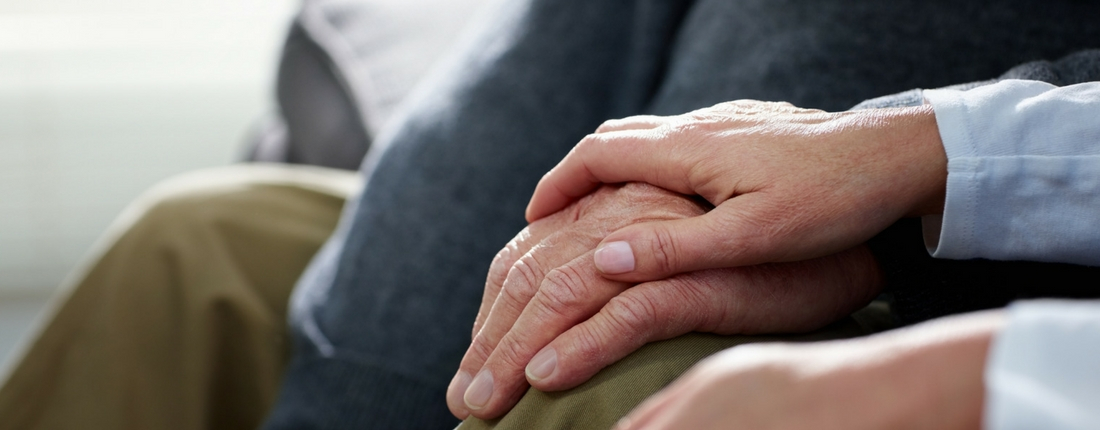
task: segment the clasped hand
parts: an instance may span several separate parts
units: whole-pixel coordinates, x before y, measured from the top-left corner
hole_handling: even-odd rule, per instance
[[[572,388],[646,343],[696,331],[724,334],[807,331],[824,325],[867,303],[882,286],[876,264],[862,243],[902,216],[941,212],[947,167],[932,111],[928,107],[837,113],[800,109],[788,104],[738,101],[674,117],[643,116],[608,122],[582,141],[539,184],[526,213],[531,223],[493,261],[471,344],[448,390],[448,405],[457,417],[495,418],[513,407],[529,384],[543,391]]]
[[[798,108],[785,103],[736,101],[672,117],[639,116],[605,123],[597,132],[585,138],[541,180],[526,211],[529,222],[552,214],[604,183],[644,182],[684,194],[701,196],[717,208],[700,217],[635,224],[610,233],[602,242],[596,255],[597,267],[611,279],[639,282],[702,269],[730,267],[780,261],[796,261],[835,253],[866,241],[901,217],[942,213],[947,172],[947,160],[931,106],[832,113]]]
[[[874,260],[863,246],[830,256],[803,262],[698,271],[640,284],[608,280],[599,274],[593,263],[593,248],[611,231],[637,223],[690,218],[702,215],[709,208],[697,200],[645,184],[607,185],[556,213],[535,222],[521,232],[497,255],[491,266],[480,311],[473,329],[473,340],[448,391],[447,401],[453,413],[461,419],[471,414],[488,420],[507,412],[530,386],[549,391],[571,388],[587,380],[598,371],[647,343],[695,331],[724,334],[805,331],[818,328],[866,304],[879,290],[881,282]]]

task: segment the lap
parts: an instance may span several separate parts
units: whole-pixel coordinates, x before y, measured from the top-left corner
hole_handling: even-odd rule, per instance
[[[590,380],[575,388],[559,392],[545,393],[531,387],[518,404],[504,417],[494,420],[486,421],[471,417],[457,428],[461,430],[511,429],[608,429],[649,396],[666,386],[700,360],[721,350],[748,343],[767,342],[811,342],[855,337],[883,330],[893,325],[887,309],[883,306],[875,304],[829,326],[808,334],[756,336],[741,335],[729,336],[694,333],[647,345],[600,372]]]

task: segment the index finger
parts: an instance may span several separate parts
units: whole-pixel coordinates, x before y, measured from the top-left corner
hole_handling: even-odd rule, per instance
[[[527,245],[528,250],[504,270],[499,271],[487,282],[485,299],[473,339],[448,390],[447,398],[449,407],[456,416],[462,418],[468,412],[462,398],[467,388],[490,355],[496,350],[500,341],[509,331],[534,296],[548,273],[587,253],[592,254],[591,248],[602,238],[598,234],[601,230],[592,226],[593,221],[576,223],[570,228],[563,228],[574,217],[570,212],[564,212],[560,216],[550,217],[547,221],[557,220],[561,223],[546,223],[553,226],[555,231],[537,242],[532,238],[525,238],[519,242]],[[498,278],[500,273],[505,273],[503,281]],[[532,227],[543,223],[532,223]]]
[[[509,410],[519,399],[528,386],[525,370],[535,355],[560,334],[596,313],[612,298],[621,293],[629,284],[607,280],[597,275],[592,259],[592,250],[569,262],[548,272],[536,293],[487,356],[468,355],[464,361],[464,367],[473,368],[473,363],[479,365],[468,391],[464,392],[463,401],[471,414],[484,419],[492,419]]]
[[[644,182],[684,194],[693,194],[687,174],[690,170],[687,160],[675,146],[667,142],[674,129],[666,124],[656,128],[614,131],[588,135],[578,143],[560,163],[552,169],[539,181],[526,211],[526,217],[529,222],[542,218],[556,212],[605,183]]]

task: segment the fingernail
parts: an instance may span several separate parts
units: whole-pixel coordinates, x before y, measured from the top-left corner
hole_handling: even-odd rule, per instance
[[[491,373],[487,370],[482,370],[469,386],[464,395],[464,403],[471,409],[478,410],[485,406],[493,392],[493,378]]]
[[[555,349],[547,347],[534,356],[526,368],[526,373],[529,378],[536,381],[544,379],[550,376],[555,370],[557,363],[557,355]]]
[[[635,266],[635,262],[631,246],[628,242],[622,241],[617,241],[604,244],[598,247],[594,255],[595,264],[600,271],[607,274],[619,274],[633,271]]]
[[[463,397],[471,383],[472,377],[467,371],[459,371],[453,380],[447,394],[448,402],[453,405],[458,405],[465,404]]]

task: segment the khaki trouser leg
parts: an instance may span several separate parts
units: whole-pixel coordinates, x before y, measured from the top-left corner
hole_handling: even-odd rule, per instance
[[[333,231],[345,199],[358,187],[356,174],[322,169],[267,166],[233,166],[186,175],[156,187],[128,208],[111,228],[88,264],[64,289],[48,319],[0,389],[0,429],[174,429],[251,428],[257,426],[273,402],[288,352],[285,317],[288,297],[297,278],[315,252]]]
[[[502,429],[609,429],[621,418],[650,395],[666,386],[700,360],[719,351],[745,343],[780,341],[787,342],[805,342],[848,338],[868,334],[890,328],[893,324],[884,306],[872,305],[852,316],[813,333],[797,335],[761,336],[724,336],[694,333],[668,340],[649,344],[602,371],[585,383],[573,389],[560,392],[546,393],[531,388],[512,411],[500,419],[488,421],[471,418],[459,425],[459,430]]]

